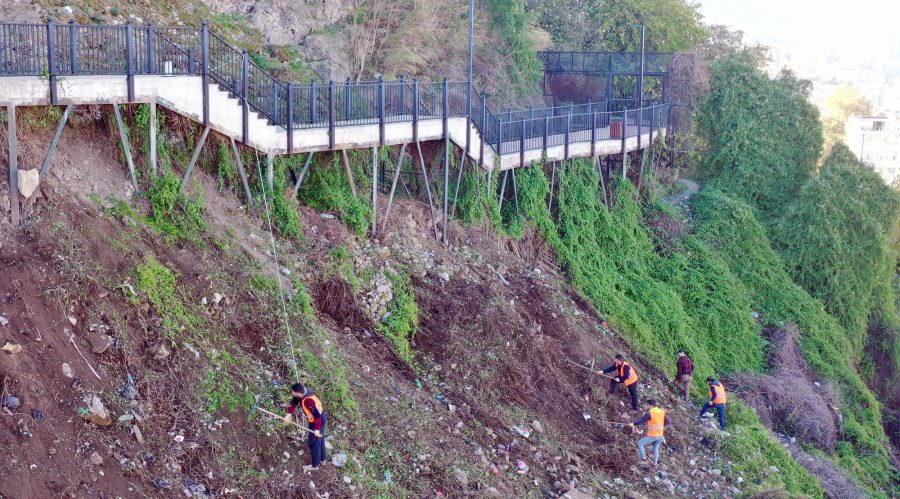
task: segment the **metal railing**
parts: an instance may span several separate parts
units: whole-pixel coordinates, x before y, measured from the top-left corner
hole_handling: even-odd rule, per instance
[[[640,70],[640,52],[582,52],[547,51],[537,53],[543,65],[543,71],[553,73],[587,73],[600,74],[635,73]],[[645,53],[644,58],[646,74],[667,73],[673,53]]]
[[[316,83],[282,82],[252,62],[247,52],[236,49],[203,24],[200,28],[121,25],[81,25],[74,22],[61,24],[50,21],[44,24],[0,24],[0,76],[48,76],[51,102],[56,103],[56,78],[80,75],[124,75],[128,78],[129,100],[134,100],[134,75],[195,75],[224,89],[242,104],[244,142],[248,133],[248,114],[253,111],[271,124],[288,130],[287,150],[291,153],[293,130],[328,127],[332,147],[335,126],[379,125],[384,142],[384,124],[468,116],[483,139],[477,154],[483,162],[485,147],[500,154],[638,135],[643,129],[660,128],[661,119],[668,116],[668,106],[660,101],[645,101],[646,107],[637,111],[633,98],[495,113],[489,109],[486,98],[465,81],[407,79]],[[629,68],[635,64],[633,54],[543,52],[541,56],[546,67],[580,70]],[[672,54],[647,54],[649,68],[667,63]],[[204,86],[204,124],[208,117],[208,86]]]

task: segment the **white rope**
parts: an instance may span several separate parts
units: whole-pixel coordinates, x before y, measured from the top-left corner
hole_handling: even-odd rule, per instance
[[[283,315],[283,325],[287,332],[289,347],[296,381],[300,382],[299,369],[296,357],[292,333],[289,322],[284,291],[280,276],[280,270],[281,268],[278,257],[267,197],[267,187],[263,178],[260,166],[259,150],[254,149],[256,156],[256,167],[259,181],[261,182],[264,203],[273,257],[276,265],[276,279],[278,283]]]

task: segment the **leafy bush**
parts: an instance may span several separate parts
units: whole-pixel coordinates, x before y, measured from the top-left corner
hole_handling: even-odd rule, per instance
[[[146,258],[144,262],[136,267],[136,290],[147,299],[161,319],[163,329],[171,339],[186,329],[195,327],[201,323],[200,318],[186,307],[178,291],[175,273],[151,256]]]
[[[204,202],[203,193],[198,184],[194,186],[198,194],[194,200],[189,199],[181,188],[181,179],[166,168],[159,176],[152,178],[147,194],[151,209],[147,222],[159,232],[177,240],[184,239],[190,240],[196,243],[200,242],[200,233],[205,230],[205,225],[202,215]]]
[[[814,373],[831,381],[841,397],[844,426],[842,440],[837,444],[838,462],[874,495],[878,489],[887,489],[895,478],[886,449],[886,440],[882,426],[880,405],[854,368],[849,352],[853,351],[847,333],[824,309],[823,304],[794,283],[768,239],[762,226],[755,218],[753,207],[715,191],[704,191],[694,197],[693,204],[698,225],[698,236],[718,253],[748,292],[754,308],[765,316],[767,322],[778,325],[788,322],[797,323],[802,333],[801,346],[805,359]]]
[[[853,355],[859,355],[866,343],[866,331],[870,314],[875,308],[893,314],[894,298],[891,292],[876,294],[878,290],[891,290],[895,276],[896,255],[890,239],[900,212],[900,195],[885,184],[878,174],[858,161],[842,143],[837,143],[817,175],[804,186],[773,231],[773,241],[780,250],[787,268],[793,279],[815,297],[823,301],[829,313],[836,318],[850,335]]]
[[[271,189],[265,179],[258,179],[258,189],[264,193],[268,202],[269,213],[272,223],[280,235],[286,238],[297,241],[303,239],[302,224],[297,205],[288,194],[293,192],[287,178],[287,171],[290,166],[295,166],[299,162],[300,156],[291,157],[280,157],[275,160],[273,167],[273,184]]]
[[[390,341],[399,357],[408,363],[412,363],[413,357],[410,341],[418,330],[419,322],[419,311],[408,275],[392,272],[387,274],[392,286],[393,297],[388,306],[388,316],[376,325],[376,330],[384,337]]]
[[[766,225],[770,225],[780,213],[782,207],[794,199],[805,181],[810,178],[819,158],[823,139],[817,111],[807,99],[810,86],[809,82],[797,79],[792,73],[784,72],[776,79],[771,79],[757,67],[752,56],[744,52],[731,54],[710,66],[710,90],[703,98],[697,110],[697,133],[706,149],[699,166],[701,175],[713,179],[717,188],[748,202],[759,210]]]
[[[350,187],[349,179],[341,164],[339,154],[332,154],[331,160],[328,165],[317,164],[312,166],[300,192],[300,197],[303,202],[313,208],[320,211],[333,211],[337,212],[342,222],[351,228],[360,237],[364,237],[371,223],[373,213],[371,208],[362,195],[353,196]]]

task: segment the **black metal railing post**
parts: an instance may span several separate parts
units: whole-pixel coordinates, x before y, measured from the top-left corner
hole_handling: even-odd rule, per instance
[[[205,20],[201,26],[201,62],[202,96],[203,101],[202,120],[204,126],[208,126],[209,122],[209,29],[208,24]]]
[[[406,113],[405,97],[406,91],[406,81],[404,75],[400,75],[399,79],[400,83],[399,96],[399,101],[400,115],[405,115]]]
[[[191,46],[187,51],[188,62],[187,65],[187,74],[192,76],[195,72],[195,55],[194,50]]]
[[[249,134],[249,77],[249,55],[246,49],[241,51],[241,60],[242,64],[241,69],[241,88],[242,110],[242,140],[244,144],[248,144]]]
[[[69,21],[69,46],[70,68],[72,75],[77,75],[79,71],[77,57],[77,24],[74,19]]]
[[[384,80],[383,76],[379,75],[378,79],[377,96],[378,101],[377,108],[379,124],[379,145],[383,146],[385,143],[385,103]]]
[[[479,164],[484,165],[484,153],[487,128],[487,114],[486,97],[482,96],[481,116],[480,143],[479,160]]]
[[[637,148],[639,151],[642,147],[642,124],[644,116],[644,108],[638,108],[637,113]]]
[[[448,80],[445,76],[442,82],[442,129],[443,137],[445,138],[449,137],[449,125],[448,98],[449,94],[448,89]]]
[[[351,81],[350,77],[347,77],[344,88],[344,118],[347,122],[351,120]]]
[[[649,140],[648,147],[653,147],[653,140],[654,126],[656,118],[655,107],[651,107],[651,114],[649,130]]]
[[[520,156],[520,167],[524,167],[525,142],[525,126],[526,120],[523,118],[520,125],[521,127],[521,131],[519,148]]]
[[[285,122],[287,138],[287,153],[292,155],[293,151],[294,105],[294,101],[293,97],[294,89],[293,82],[288,82],[286,86],[286,124]]]
[[[419,98],[419,85],[418,78],[414,78],[413,83],[413,109],[412,128],[413,142],[418,144],[418,126],[419,108],[418,104]]]
[[[471,152],[472,123],[472,97],[474,90],[471,81],[468,80],[466,102],[466,143],[465,152],[469,155]]]
[[[55,42],[56,41],[55,30],[55,26],[51,17],[49,16],[46,24],[47,42],[48,74],[50,98],[51,105],[56,105],[58,97],[57,90],[57,74]]]
[[[125,26],[125,34],[126,38],[125,42],[126,48],[126,71],[127,93],[127,99],[129,103],[135,101],[134,76],[134,36],[133,25],[129,19]]]
[[[155,74],[155,66],[153,62],[153,58],[155,51],[155,29],[152,24],[148,23],[147,28],[146,54],[145,69],[146,74]]]
[[[566,124],[564,134],[564,159],[567,160],[569,159],[569,149],[570,137],[569,137],[571,125],[571,119],[572,115],[567,113],[566,118]]]
[[[310,124],[315,124],[317,121],[317,86],[315,81],[310,83],[309,94],[310,97],[309,106]]]
[[[498,156],[502,156],[502,135],[503,130],[502,127],[503,123],[498,119],[497,121],[498,125],[497,144],[496,149],[496,153]]]
[[[335,119],[334,112],[335,114],[334,97],[334,81],[329,79],[328,88],[328,122],[329,144],[329,149],[334,151],[335,145]]]
[[[622,110],[622,118],[621,141],[621,151],[623,158],[623,166],[624,164],[626,149],[627,123],[627,110]],[[624,176],[624,170],[623,172],[623,178]]]
[[[596,142],[597,138],[596,133],[597,130],[596,121],[597,114],[596,111],[592,111],[591,114],[591,157],[594,158],[596,157]]]
[[[544,123],[542,143],[545,158],[547,153],[548,137],[549,126],[550,120],[549,115],[545,115],[544,119]]]

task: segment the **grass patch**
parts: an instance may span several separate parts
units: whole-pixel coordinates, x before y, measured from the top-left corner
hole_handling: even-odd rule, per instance
[[[176,273],[158,261],[153,256],[148,256],[145,261],[136,267],[136,289],[140,297],[146,298],[160,317],[162,325],[167,337],[173,339],[186,330],[195,328],[201,324],[202,319],[187,308],[178,290]]]
[[[193,185],[198,194],[192,200],[181,190],[181,179],[169,170],[165,170],[162,174],[152,179],[147,194],[151,209],[147,220],[148,224],[169,239],[177,241],[187,240],[199,245],[202,241],[201,235],[206,227],[203,218],[204,202],[202,189],[197,184]]]
[[[311,166],[308,177],[300,193],[300,200],[312,208],[321,211],[332,211],[337,213],[343,223],[349,227],[360,237],[365,237],[367,231],[371,224],[373,213],[371,207],[362,195],[352,196],[349,179],[342,165],[339,154],[332,154],[330,162],[326,165],[319,164]],[[363,189],[358,192],[367,192]]]
[[[388,305],[387,317],[383,318],[380,323],[376,325],[377,332],[390,341],[399,357],[408,363],[412,363],[413,357],[410,342],[418,330],[419,322],[419,310],[416,303],[412,285],[407,274],[390,272],[386,274],[392,285],[393,298]]]

